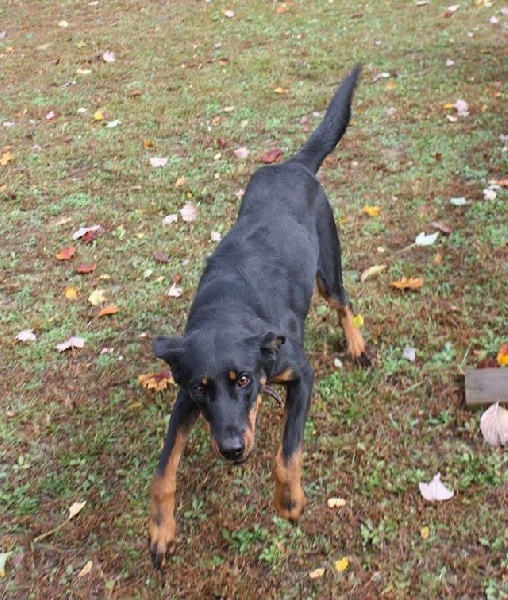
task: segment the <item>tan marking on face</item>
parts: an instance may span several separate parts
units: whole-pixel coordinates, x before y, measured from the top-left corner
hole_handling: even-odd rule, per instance
[[[208,384],[208,379],[205,377],[204,377],[201,379],[201,383],[203,386],[207,386]]]
[[[150,518],[149,523],[150,548],[156,547],[157,553],[165,555],[166,551],[171,548],[175,540],[176,530],[176,524],[174,516],[176,487],[176,472],[185,443],[186,435],[180,430],[176,437],[174,445],[164,472],[155,474],[152,481],[151,488]],[[164,566],[165,558],[161,565]]]
[[[290,381],[294,380],[294,373],[292,369],[290,368],[285,369],[285,370],[271,378],[270,381],[274,383],[286,383]]]
[[[238,374],[235,371],[231,370],[228,375],[231,382],[235,382],[238,378]]]
[[[282,446],[281,445],[275,459],[273,470],[273,474],[275,481],[275,493],[274,504],[277,511],[280,516],[290,521],[297,521],[304,511],[306,500],[301,484],[302,448],[298,448],[292,456],[285,460],[283,456]]]
[[[248,426],[244,434],[244,446],[245,444],[244,457],[247,458],[251,454],[254,448],[255,442],[255,436],[256,424],[257,416],[261,402],[261,395],[258,395],[254,404],[249,414],[248,421]]]

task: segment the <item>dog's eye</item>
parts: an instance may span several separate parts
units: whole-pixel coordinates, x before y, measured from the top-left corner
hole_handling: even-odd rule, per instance
[[[206,393],[206,388],[205,386],[201,384],[197,384],[192,388],[193,392],[196,396],[203,397]]]
[[[244,387],[248,385],[250,381],[250,377],[249,376],[244,374],[245,375],[240,375],[238,378],[237,383],[239,387]]]

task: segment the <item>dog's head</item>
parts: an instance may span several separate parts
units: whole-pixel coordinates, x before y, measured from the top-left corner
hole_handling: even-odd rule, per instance
[[[264,335],[253,335],[238,339],[238,330],[199,330],[182,337],[157,337],[152,344],[156,356],[164,360],[170,365],[175,381],[190,395],[209,425],[212,449],[224,460],[231,463],[240,463],[247,459],[254,447],[256,420],[262,390],[267,374],[271,372],[281,346],[285,341],[285,337],[269,332]]]

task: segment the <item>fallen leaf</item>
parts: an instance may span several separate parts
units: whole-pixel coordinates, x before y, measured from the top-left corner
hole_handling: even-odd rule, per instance
[[[89,560],[80,571],[78,574],[78,577],[83,577],[87,575],[91,572],[93,564],[94,563],[90,560]]]
[[[323,577],[325,570],[324,568],[318,568],[310,572],[309,573],[309,577],[312,579],[317,579]]]
[[[105,291],[102,289],[97,289],[92,292],[88,298],[88,302],[93,306],[98,306],[103,303],[106,302]]]
[[[480,427],[484,440],[492,446],[498,446],[508,444],[508,410],[500,406],[498,402],[490,406],[482,415],[480,422]]]
[[[1,553],[0,554],[0,578],[4,578],[6,576],[6,572],[5,570],[6,564],[9,558],[12,556],[13,552],[3,552]]]
[[[281,161],[284,157],[284,153],[282,149],[276,148],[266,152],[261,159],[264,164],[269,164]]]
[[[98,314],[98,317],[100,317],[117,314],[119,310],[117,306],[118,305],[112,304],[101,309]]]
[[[198,213],[197,207],[191,202],[187,202],[179,212],[182,218],[185,222],[190,222],[194,221],[197,217]]]
[[[175,298],[179,298],[183,293],[183,289],[176,284],[174,282],[173,284],[170,288],[167,293],[167,296]]]
[[[496,185],[503,187],[508,187],[508,178],[505,179],[493,180],[489,182],[489,184]]]
[[[365,270],[364,270],[360,276],[360,281],[363,282],[370,277],[374,276],[380,273],[386,269],[388,265],[384,264],[380,264],[382,265],[376,265],[372,266]]]
[[[113,120],[106,123],[106,128],[114,128],[121,124],[121,121],[117,119]]]
[[[422,287],[424,280],[421,278],[405,278],[405,277],[397,281],[392,281],[389,285],[400,290],[404,290],[408,289],[413,290],[418,290]]]
[[[250,154],[250,150],[249,150],[245,147],[241,147],[233,151],[234,156],[239,159],[246,159]]]
[[[77,290],[73,287],[68,285],[65,289],[64,294],[65,298],[69,300],[73,300],[77,298]]]
[[[466,205],[466,198],[464,197],[456,197],[450,199],[450,204],[452,204],[454,206],[462,206]]]
[[[97,234],[97,230],[95,231],[88,231],[82,236],[81,241],[86,244],[89,244],[96,240]]]
[[[187,179],[183,176],[178,178],[177,179],[175,183],[174,186],[176,188],[183,186],[187,181]]]
[[[13,161],[15,157],[14,156],[10,151],[6,151],[8,152],[4,152],[0,158],[0,165],[5,167],[8,163]]]
[[[164,217],[163,222],[162,220],[163,225],[168,225],[173,224],[178,222],[178,215],[176,214],[171,214]]]
[[[56,259],[61,260],[67,260],[71,259],[73,255],[74,255],[76,250],[75,246],[70,246],[68,247],[62,248],[55,256]]]
[[[450,227],[445,224],[441,222],[432,222],[431,225],[439,231],[444,234],[447,235],[451,234],[453,230]]]
[[[421,537],[423,540],[427,540],[428,539],[430,534],[430,530],[428,526],[425,526],[421,528],[420,533]]]
[[[275,93],[280,95],[285,94],[288,92],[288,89],[280,87],[278,87],[274,89],[274,91]]]
[[[229,9],[225,11],[224,12],[224,16],[226,16],[228,18],[233,18],[235,15],[234,11]]]
[[[109,63],[115,62],[116,60],[115,53],[111,51],[105,51],[102,56],[104,62]]]
[[[454,496],[454,492],[448,489],[441,483],[440,478],[440,473],[437,473],[433,479],[430,483],[426,483],[420,482],[419,487],[420,492],[423,498],[429,501],[444,501],[450,499]]]
[[[497,355],[496,359],[499,366],[508,366],[508,344],[502,344]]]
[[[161,251],[155,251],[153,255],[154,260],[159,263],[167,263],[171,262],[169,257],[165,252]]]
[[[56,348],[59,352],[63,352],[69,349],[73,348],[77,348],[79,349],[84,347],[85,340],[82,338],[73,336],[64,342],[57,344]]]
[[[497,192],[493,189],[489,187],[483,190],[484,198],[485,200],[490,201],[495,200],[497,197]]]
[[[17,334],[15,339],[18,341],[23,342],[32,341],[36,341],[36,337],[33,331],[33,329],[29,329],[21,331]]]
[[[359,329],[360,328],[364,325],[364,317],[360,314],[356,314],[353,318],[353,323],[355,327]]]
[[[58,27],[65,28],[66,28],[70,25],[69,24],[66,20],[62,20],[57,23]]]
[[[367,214],[367,215],[371,217],[375,217],[379,215],[381,210],[381,207],[377,206],[371,206],[367,205],[363,207],[363,212]]]
[[[210,235],[210,237],[211,241],[216,242],[220,242],[222,238],[222,236],[220,232],[212,231]]]
[[[403,351],[403,357],[410,362],[414,363],[416,359],[416,348],[410,347],[405,347]]]
[[[98,264],[94,263],[83,263],[79,265],[78,265],[76,269],[76,273],[81,274],[89,274],[95,271]]]
[[[341,498],[330,498],[327,500],[327,504],[329,508],[340,508],[346,506],[347,503],[345,499]]]
[[[161,391],[170,385],[174,385],[174,380],[171,372],[169,369],[165,369],[157,373],[151,373],[143,374],[138,377],[138,382],[143,388],[148,389],[153,389],[156,391]]]
[[[45,116],[46,120],[49,121],[50,121],[55,119],[57,115],[56,115],[55,111],[49,111]]]
[[[414,243],[418,246],[425,247],[434,244],[437,239],[439,235],[439,232],[435,232],[431,234],[425,234],[425,232],[421,232],[415,239]]]
[[[162,167],[166,166],[168,159],[167,157],[151,157],[149,160],[151,166],[154,167]]]
[[[86,504],[86,500],[82,502],[77,502],[73,503],[69,509],[68,521],[69,520],[70,520],[75,516],[83,509]]]
[[[89,227],[82,227],[73,233],[72,238],[74,241],[83,237],[88,233],[92,232],[93,233],[94,233],[101,229],[101,225],[97,224],[96,224]]]
[[[334,562],[334,567],[337,572],[342,572],[346,570],[348,568],[349,564],[349,559],[348,557],[344,557]]]
[[[102,121],[104,118],[104,111],[99,109],[100,110],[95,111],[93,115],[93,120],[98,121]]]
[[[463,100],[460,99],[456,101],[454,105],[453,105],[457,112],[458,116],[464,117],[469,116],[469,106],[467,102]]]
[[[143,147],[146,149],[152,148],[154,147],[154,143],[149,139],[144,139],[142,143]]]

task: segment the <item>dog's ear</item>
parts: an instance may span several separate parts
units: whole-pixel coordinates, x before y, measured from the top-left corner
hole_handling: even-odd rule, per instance
[[[281,347],[286,341],[286,337],[283,335],[278,335],[272,332],[269,332],[263,336],[261,344],[261,352],[263,357],[268,364],[275,362],[278,353]]]
[[[178,363],[178,359],[182,356],[184,349],[184,339],[181,337],[174,337],[172,338],[164,336],[158,336],[153,340],[152,345],[153,351],[156,357],[166,361],[170,366],[174,367]]]

